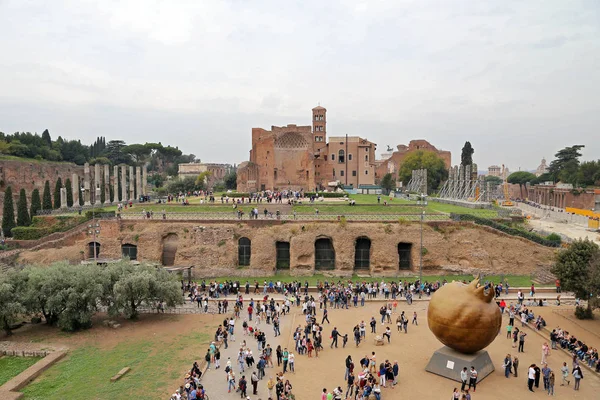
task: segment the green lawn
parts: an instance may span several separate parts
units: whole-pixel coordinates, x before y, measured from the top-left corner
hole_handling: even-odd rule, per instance
[[[151,337],[120,343],[110,350],[102,350],[94,346],[85,346],[72,351],[66,358],[52,367],[39,378],[23,389],[24,399],[76,399],[80,398],[111,399],[157,398],[157,394],[176,389],[168,387],[171,381],[181,376],[182,370],[191,366],[194,361],[204,354],[205,346],[209,341],[209,335],[200,333],[177,336],[168,341],[155,339]],[[110,378],[127,365],[132,370],[117,382],[110,382]],[[189,352],[181,352],[189,347]],[[167,393],[163,398],[169,398]]]
[[[247,280],[252,286],[256,280],[261,286],[265,280],[275,282],[279,280],[286,282],[301,281],[303,284],[306,280],[312,286],[316,285],[317,281],[324,282],[324,281],[333,282],[340,280],[347,283],[348,278],[339,278],[325,277],[324,275],[316,274],[312,276],[302,277],[291,276],[287,273],[282,272],[274,276],[258,277],[254,277],[246,279],[233,276],[226,276],[215,278],[206,278],[207,282],[211,281],[240,280],[243,286]],[[510,275],[500,276],[497,275],[493,276],[485,276],[484,280],[498,283],[502,280],[506,280],[511,287],[529,287],[532,281],[530,276]],[[474,277],[471,275],[424,275],[422,279],[426,282],[441,282],[445,280],[449,282],[453,280],[464,281],[462,280],[471,281]],[[396,281],[400,279],[404,281],[408,280],[412,282],[419,278],[417,273],[410,277],[389,278],[375,277],[360,277],[354,274],[351,279],[354,282],[374,282],[383,280],[387,282]]]
[[[41,359],[38,357],[12,357],[6,356],[4,357],[0,357],[0,386],[19,374]]]

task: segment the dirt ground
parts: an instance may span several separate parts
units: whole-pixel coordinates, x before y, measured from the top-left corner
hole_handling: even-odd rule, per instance
[[[333,349],[329,348],[329,334],[335,325],[341,333],[352,334],[352,327],[361,320],[368,322],[371,316],[377,317],[380,304],[369,304],[363,308],[344,310],[330,310],[329,317],[331,324],[325,324],[325,350],[316,358],[309,359],[305,356],[296,355],[296,373],[285,374],[294,387],[297,400],[318,399],[323,387],[329,390],[338,385],[345,389],[344,374],[344,360],[350,354],[356,362],[365,355],[375,351],[378,360],[398,360],[400,367],[399,385],[395,389],[385,388],[382,394],[382,400],[419,399],[449,399],[457,383],[426,372],[425,368],[433,351],[443,346],[427,328],[426,310],[428,303],[416,303],[411,306],[400,303],[398,309],[411,317],[414,310],[418,313],[419,326],[409,325],[408,334],[397,333],[394,325],[391,345],[374,346],[373,335],[368,333],[366,341],[356,348],[351,339],[345,349]],[[144,339],[150,336],[166,338],[195,331],[212,332],[222,319],[220,315],[143,315],[138,322],[120,321],[123,325],[118,330],[101,326],[101,316],[93,329],[75,334],[66,334],[45,325],[30,326],[17,330],[10,341],[39,346],[45,344],[72,349],[90,344],[109,349],[126,340]],[[516,349],[511,349],[511,342],[505,338],[506,317],[501,334],[487,349],[495,364],[497,370],[480,383],[473,399],[491,399],[510,398],[540,398],[547,396],[542,387],[534,393],[527,392],[526,368],[532,363],[540,363],[542,343],[548,339],[528,329],[524,353],[520,354],[519,377],[506,379],[501,368],[502,361],[506,353],[516,354]],[[573,332],[593,345],[600,345],[600,338],[593,332],[600,332],[600,321],[574,322],[562,316],[567,310],[548,307],[540,310],[550,326],[560,326]],[[595,399],[600,389],[600,376],[585,370],[580,392],[573,391],[572,387],[561,387],[558,377],[555,389],[556,395],[562,399]],[[303,315],[294,307],[293,314],[282,318],[281,336],[274,338],[271,329],[267,329],[269,343],[274,347],[279,344],[290,349],[294,348],[291,336],[292,326],[303,324]],[[227,393],[222,370],[210,370],[203,381],[212,399],[239,399],[239,393]],[[181,378],[173,379],[160,393],[146,393],[144,397],[165,400],[180,383]],[[569,361],[569,356],[559,351],[554,351],[549,358],[549,366],[557,372],[563,361]],[[250,395],[252,400],[266,400],[266,380],[259,384],[259,396]],[[222,350],[225,362],[228,353],[235,354],[235,344],[231,343],[229,351]],[[256,341],[246,338],[255,355],[257,351]],[[276,365],[274,369],[267,369],[267,377],[281,370]],[[181,365],[182,376],[188,366]],[[378,333],[385,327],[377,324]],[[238,345],[243,337],[238,333]],[[262,328],[271,327],[263,323]]]
[[[357,349],[350,339],[346,349],[329,349],[328,343],[324,343],[325,350],[320,354],[318,359],[309,359],[304,356],[297,356],[296,367],[297,373],[286,376],[294,386],[294,392],[299,400],[317,399],[322,388],[330,389],[338,385],[345,389],[344,374],[344,360],[350,354],[356,363],[365,355],[375,351],[378,361],[388,359],[392,361],[398,360],[400,367],[399,385],[395,389],[383,388],[382,399],[386,400],[415,399],[444,399],[451,398],[452,392],[457,383],[426,372],[425,368],[433,351],[443,346],[427,328],[426,309],[428,303],[416,304],[411,306],[399,305],[399,311],[404,310],[410,317],[415,310],[418,314],[419,326],[409,325],[408,333],[393,334],[391,345],[375,346],[373,342],[373,335],[367,334],[367,339]],[[542,383],[536,393],[530,393],[527,389],[526,368],[533,363],[541,363],[541,346],[547,339],[528,329],[528,334],[525,346],[525,353],[520,354],[520,377],[506,379],[501,367],[504,356],[508,353],[517,354],[510,341],[506,339],[504,330],[487,349],[496,367],[496,371],[481,382],[476,392],[472,395],[472,399],[489,399],[512,398],[538,398],[547,396]],[[361,320],[369,321],[371,316],[378,316],[378,304],[372,304],[362,308],[330,311],[331,324],[325,323],[326,339],[335,325],[341,333],[352,333],[352,327]],[[561,387],[559,378],[555,387],[555,395],[563,399],[591,399],[596,397],[600,388],[600,376],[585,371],[580,392],[573,391],[572,387]],[[558,371],[563,361],[569,361],[567,354],[555,350],[549,358],[549,365],[554,371]],[[297,326],[303,319],[299,314],[294,321]],[[288,336],[287,347],[294,348]],[[558,314],[554,314],[550,319],[561,318]],[[568,322],[561,322],[561,326],[568,327]],[[377,325],[378,332],[386,326]],[[503,329],[509,320],[505,317]],[[594,342],[600,344],[598,339]]]

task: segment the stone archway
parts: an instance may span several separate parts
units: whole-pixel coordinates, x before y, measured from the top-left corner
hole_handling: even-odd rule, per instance
[[[168,233],[162,240],[162,264],[165,266],[174,266],[175,260],[178,244],[178,235],[175,233]]]
[[[335,269],[335,250],[333,246],[332,240],[329,238],[318,238],[315,242],[315,270],[331,270]]]

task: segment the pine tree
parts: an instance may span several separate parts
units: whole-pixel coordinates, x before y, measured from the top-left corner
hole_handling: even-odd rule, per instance
[[[31,205],[30,210],[30,217],[33,221],[33,218],[41,208],[41,201],[40,196],[39,189],[34,189],[32,193]]]
[[[60,190],[62,186],[62,181],[60,177],[59,177],[56,182],[55,188],[54,191],[54,209],[59,209],[61,205],[60,196]]]
[[[3,211],[2,225],[2,229],[5,237],[12,237],[12,229],[16,226],[14,212],[14,207],[12,193],[12,189],[9,185],[5,191]]]
[[[464,145],[462,149],[461,156],[461,165],[463,166],[472,165],[473,163],[472,156],[475,151],[474,150],[471,144],[468,140]]]
[[[42,209],[45,210],[51,210],[52,208],[52,200],[50,190],[50,184],[48,180],[46,180],[45,183],[43,192],[42,203]]]
[[[47,146],[51,147],[52,145],[51,137],[48,130],[47,129],[43,131],[42,135],[42,139],[46,144]]]
[[[65,182],[67,202],[67,206],[70,207],[74,206],[73,205],[73,197],[72,184],[70,179],[68,177]]]
[[[30,216],[28,210],[26,193],[24,187],[20,191],[17,207],[17,226],[27,226],[31,225],[31,221]]]

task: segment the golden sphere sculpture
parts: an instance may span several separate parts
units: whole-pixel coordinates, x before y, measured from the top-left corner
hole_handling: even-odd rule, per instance
[[[469,285],[454,281],[443,286],[433,293],[430,301],[427,315],[429,328],[441,343],[455,350],[467,354],[472,354],[488,346],[496,337],[501,327],[502,321],[501,313],[496,303],[492,301],[494,297],[494,290],[490,287],[486,292],[478,279],[474,279]]]

